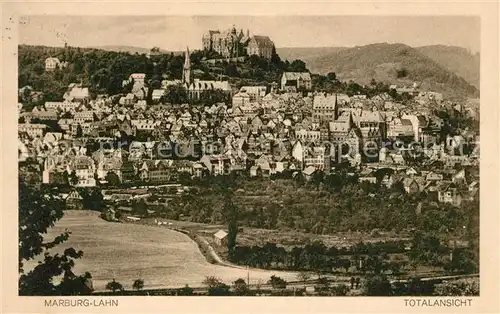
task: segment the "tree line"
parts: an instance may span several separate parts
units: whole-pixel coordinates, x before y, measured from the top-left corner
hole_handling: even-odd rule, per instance
[[[372,243],[359,243],[351,247],[328,247],[321,241],[315,241],[302,247],[297,246],[287,249],[274,243],[267,243],[262,246],[236,246],[232,252],[230,252],[228,257],[231,262],[238,264],[267,269],[281,269],[297,271],[308,271],[320,274],[324,272],[343,271],[348,272],[353,266],[357,271],[366,272],[372,272],[377,273],[383,271],[390,270],[394,273],[398,273],[404,263],[400,262],[391,262],[388,254],[405,253],[405,241],[392,241]]]

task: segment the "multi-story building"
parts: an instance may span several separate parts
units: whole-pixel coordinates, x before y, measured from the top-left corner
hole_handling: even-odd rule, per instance
[[[403,119],[407,119],[412,122],[411,123],[413,128],[414,137],[414,141],[422,141],[421,135],[423,134],[423,129],[427,124],[427,122],[424,116],[420,115],[410,114],[404,114],[400,117]]]
[[[378,145],[381,143],[382,139],[386,137],[386,132],[385,123],[382,117],[378,111],[363,110],[359,109],[353,113],[353,121],[356,126],[360,131],[362,140],[364,143],[371,142]]]
[[[233,106],[241,106],[250,103],[250,95],[244,91],[240,90],[238,93],[233,96],[232,101]]]
[[[95,119],[95,115],[94,111],[87,110],[87,111],[76,112],[74,115],[73,120],[74,123],[78,123],[82,124],[88,122],[93,122]]]
[[[249,98],[249,102],[255,102],[260,103],[265,96],[266,95],[267,87],[265,86],[242,86],[240,89],[240,93],[245,93],[247,94]]]
[[[229,157],[225,156],[216,156],[204,155],[200,160],[200,161],[208,170],[210,174],[215,176],[220,175],[225,175],[229,174],[230,170],[231,160]]]
[[[234,28],[222,31],[216,30],[210,30],[202,36],[203,49],[209,51],[214,51],[227,58],[236,57],[240,56],[241,48],[246,40],[248,42],[248,37],[244,36],[242,29],[239,34],[234,26],[232,27]],[[248,30],[247,33],[248,36]]]
[[[135,120],[131,120],[131,125],[140,131],[152,131],[158,126],[161,124],[161,121],[152,119],[145,119],[137,120],[133,119]]]
[[[242,56],[245,50],[248,55],[257,55],[269,59],[271,58],[274,48],[274,44],[271,39],[267,36],[258,35],[250,36],[249,30],[244,34],[242,29],[239,33],[233,25],[233,28],[224,31],[214,30],[210,30],[202,36],[203,49],[207,51],[214,51],[226,58],[232,58]]]
[[[326,122],[330,122],[336,120],[338,116],[338,107],[336,95],[315,95],[313,101],[313,119],[316,121],[321,123]]]
[[[142,166],[139,170],[139,174],[140,178],[144,181],[153,182],[166,182],[170,181],[175,171],[170,166],[167,160],[145,160],[142,165]]]
[[[60,67],[61,63],[59,59],[54,57],[50,57],[45,60],[45,71],[49,72],[54,70]]]
[[[295,137],[296,139],[301,141],[302,142],[310,142],[319,141],[321,138],[321,132],[318,130],[310,130],[300,129],[295,131]]]
[[[44,135],[48,128],[48,126],[44,124],[38,124],[24,123],[22,124],[18,124],[18,131],[27,133],[29,136],[34,137],[40,137],[40,138]]]
[[[42,120],[51,120],[53,121],[58,120],[58,114],[56,111],[52,110],[43,111],[39,110],[41,111],[32,111],[29,115],[30,118],[36,118]]]
[[[320,170],[328,170],[330,167],[330,158],[329,153],[325,147],[320,146],[318,147],[310,147],[304,151],[303,162],[303,168],[306,168],[310,166],[314,167]]]
[[[408,140],[413,140],[415,137],[414,128],[412,122],[408,119],[395,118],[387,124],[387,137],[391,139]]]
[[[312,81],[311,76],[309,72],[284,72],[282,76],[281,83],[281,89],[284,90],[296,91],[301,90],[312,90]]]
[[[44,106],[46,110],[55,110],[70,111],[74,110],[80,106],[80,103],[76,102],[62,101],[64,102],[45,102]]]
[[[88,156],[78,156],[74,158],[74,159],[70,167],[75,174],[78,179],[77,186],[96,186],[96,181],[94,177],[96,172],[95,164],[92,158]]]
[[[218,90],[222,91],[226,95],[229,100],[232,94],[232,89],[228,81],[209,81],[194,79],[194,81],[186,86],[188,93],[188,98],[195,100],[199,100],[203,92],[212,92]]]
[[[255,35],[250,38],[248,42],[247,51],[248,56],[255,55],[269,59],[271,59],[273,52],[274,48],[274,44],[272,40],[267,36]]]
[[[83,87],[83,84],[71,83],[68,87],[68,89],[64,95],[63,96],[64,99],[68,101],[76,101],[80,102],[81,101],[90,100],[90,92],[88,87]]]

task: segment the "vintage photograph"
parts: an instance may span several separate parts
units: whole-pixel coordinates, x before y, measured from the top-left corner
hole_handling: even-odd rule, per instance
[[[173,16],[103,16],[29,15],[19,17],[18,74],[18,259],[18,296],[479,296],[479,228],[480,18],[472,16]]]

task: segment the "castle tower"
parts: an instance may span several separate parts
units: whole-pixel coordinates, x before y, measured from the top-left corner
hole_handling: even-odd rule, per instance
[[[190,68],[190,58],[189,49],[188,46],[185,55],[185,60],[183,70],[182,81],[183,83],[187,83],[189,85],[191,81],[190,78],[191,71]]]

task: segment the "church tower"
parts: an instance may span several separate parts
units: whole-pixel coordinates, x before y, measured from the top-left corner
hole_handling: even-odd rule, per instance
[[[182,82],[188,84],[188,86],[191,82],[190,78],[191,76],[190,63],[190,58],[189,49],[188,46],[185,55],[185,60],[183,69]]]

